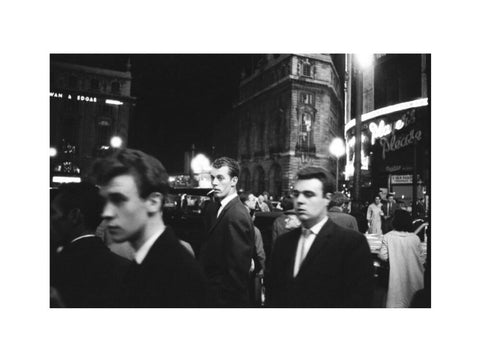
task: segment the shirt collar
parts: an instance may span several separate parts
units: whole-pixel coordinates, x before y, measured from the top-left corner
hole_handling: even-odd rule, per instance
[[[326,222],[328,218],[328,216],[325,216],[323,219],[312,227],[310,228],[310,232],[316,236],[317,236],[323,226]]]
[[[225,197],[224,199],[220,201],[221,207],[225,207],[229,202],[237,196],[237,193],[232,193],[234,194],[231,194]]]
[[[155,242],[165,230],[165,227],[164,227],[158,231],[151,236],[134,254],[134,258],[137,264],[141,264],[145,258],[151,248]]]

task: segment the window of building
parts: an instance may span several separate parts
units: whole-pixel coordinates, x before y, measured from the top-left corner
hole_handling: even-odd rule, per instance
[[[77,88],[78,84],[78,78],[74,76],[69,76],[69,78],[68,82],[69,88]]]
[[[308,104],[312,105],[313,103],[313,95],[309,93],[301,93],[301,102],[304,104]]]
[[[309,63],[307,59],[307,61],[303,63],[302,70],[302,72],[303,76],[307,76],[309,77],[311,76],[311,72],[312,68],[310,63]]]
[[[99,83],[98,79],[91,79],[90,85],[92,90],[98,90],[99,88]]]
[[[111,89],[112,93],[117,94],[120,92],[120,83],[118,82],[113,82],[111,85]]]

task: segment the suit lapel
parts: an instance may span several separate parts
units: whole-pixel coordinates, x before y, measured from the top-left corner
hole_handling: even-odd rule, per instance
[[[227,211],[234,206],[235,202],[238,202],[239,200],[237,195],[235,198],[234,198],[229,202],[227,204],[222,210],[220,214],[215,219],[213,222],[211,227],[210,228],[209,233],[211,233],[214,229],[220,222],[224,216]]]
[[[311,247],[306,256],[300,267],[297,277],[302,274],[302,270],[306,269],[312,261],[316,254],[320,252],[328,242],[331,238],[333,233],[331,228],[334,228],[333,223],[329,218],[323,226],[313,242]],[[293,274],[293,267],[292,272]]]

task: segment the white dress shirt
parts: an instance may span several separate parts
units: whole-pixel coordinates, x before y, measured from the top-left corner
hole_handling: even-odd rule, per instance
[[[234,193],[227,196],[222,200],[220,202],[221,205],[217,213],[217,219],[221,212],[229,202],[237,196],[237,193]]]
[[[165,228],[165,226],[151,236],[135,253],[134,256],[134,260],[135,260],[137,264],[141,264],[145,258],[151,248],[160,235],[164,232]]]
[[[299,240],[296,252],[294,268],[293,274],[295,278],[298,273],[301,265],[313,243],[316,237],[327,220],[328,218],[326,215],[321,221],[309,229],[302,227],[302,234]]]

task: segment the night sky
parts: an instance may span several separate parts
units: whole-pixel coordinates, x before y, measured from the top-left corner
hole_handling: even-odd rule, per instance
[[[126,65],[129,57],[131,62],[132,84],[131,95],[137,98],[130,125],[128,146],[142,150],[159,158],[170,173],[183,173],[184,152],[191,149],[193,143],[197,151],[209,154],[215,144],[215,137],[223,136],[212,132],[213,125],[232,109],[232,105],[237,96],[241,73],[244,68],[249,74],[260,55],[239,54],[56,54],[51,56],[51,61],[61,61],[122,71],[126,71]]]

